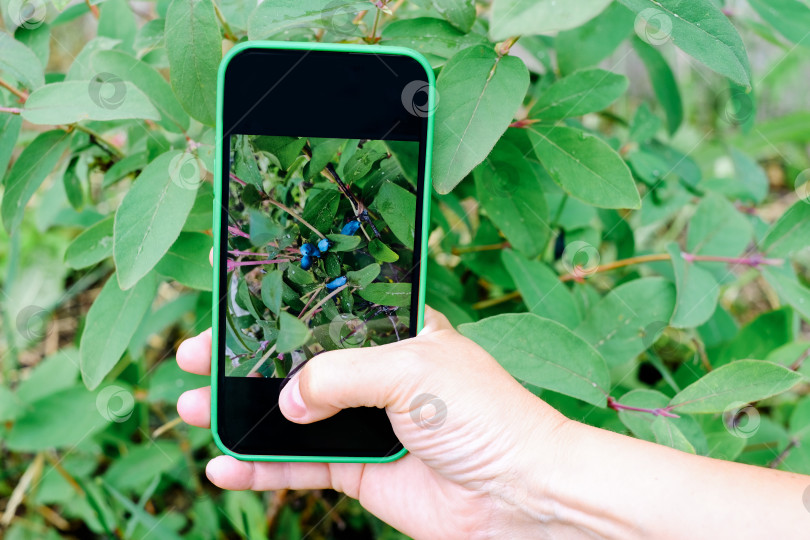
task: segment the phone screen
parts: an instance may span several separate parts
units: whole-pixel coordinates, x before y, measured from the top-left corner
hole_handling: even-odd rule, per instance
[[[277,401],[281,388],[305,361],[331,350],[380,346],[415,336],[419,319],[424,193],[429,125],[425,107],[429,88],[425,64],[407,55],[315,50],[252,44],[231,57],[220,80],[218,157],[220,161],[218,249],[215,273],[218,295],[216,301],[216,399],[213,427],[223,448],[250,459],[312,458],[331,461],[335,458],[371,460],[401,455],[401,448],[384,410],[373,408],[346,409],[327,419],[306,425],[289,422],[280,412]]]
[[[227,247],[227,315],[225,376],[284,378],[304,361],[327,350],[387,344],[409,337],[416,206],[415,178],[409,180],[400,162],[418,154],[418,142],[235,134],[230,136]]]

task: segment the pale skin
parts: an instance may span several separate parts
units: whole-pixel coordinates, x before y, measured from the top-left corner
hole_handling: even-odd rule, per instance
[[[359,500],[366,509],[401,531],[417,539],[556,538],[661,538],[807,539],[810,531],[810,477],[692,455],[569,420],[519,384],[486,351],[454,330],[443,315],[427,307],[425,328],[417,337],[378,347],[325,352],[311,359],[284,388],[278,401],[282,412],[291,422],[310,423],[330,416],[343,408],[369,406],[384,408],[400,441],[410,451],[404,458],[388,464],[347,464],[242,462],[226,455],[211,459],[205,472],[212,483],[229,490],[335,489]],[[177,361],[184,371],[205,375],[210,374],[211,330],[183,342],[177,351]],[[178,400],[178,413],[189,425],[210,427],[210,386],[186,392]],[[431,426],[413,419],[410,405],[421,393],[434,395],[446,405],[446,414]],[[425,410],[421,418],[430,418],[433,411]]]

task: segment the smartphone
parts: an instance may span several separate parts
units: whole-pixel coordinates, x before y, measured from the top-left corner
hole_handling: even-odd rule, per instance
[[[375,408],[348,408],[329,418],[306,426],[288,421],[279,411],[278,398],[281,388],[308,359],[329,350],[382,345],[414,336],[423,324],[434,92],[434,78],[429,63],[415,51],[398,47],[282,42],[249,42],[235,46],[223,59],[218,76],[216,147],[212,375],[212,431],[220,450],[239,459],[263,461],[392,462],[407,453],[395,435],[384,410]]]

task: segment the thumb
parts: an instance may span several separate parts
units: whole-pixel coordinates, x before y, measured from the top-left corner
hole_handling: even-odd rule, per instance
[[[299,423],[308,423],[330,417],[342,409],[356,407],[398,407],[405,399],[418,376],[413,366],[417,359],[410,346],[405,341],[386,345],[354,349],[347,349],[325,352],[313,357],[283,388],[279,396],[279,405],[282,412],[289,420]]]

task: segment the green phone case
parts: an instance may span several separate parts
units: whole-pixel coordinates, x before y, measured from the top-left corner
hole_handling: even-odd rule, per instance
[[[250,48],[269,49],[308,50],[399,55],[409,56],[419,62],[425,69],[426,78],[429,86],[428,97],[426,156],[424,171],[422,221],[421,261],[427,260],[431,183],[431,171],[433,128],[433,112],[435,108],[435,78],[430,64],[421,54],[408,48],[368,45],[297,42],[254,41],[237,44],[224,57],[219,66],[217,88],[216,159],[214,181],[214,260],[218,261],[221,248],[220,230],[221,226],[222,187],[223,125],[222,121],[224,78],[225,70],[230,60],[238,53]],[[394,461],[404,456],[408,452],[404,448],[395,455],[380,458],[368,457],[257,455],[238,454],[227,448],[222,442],[218,434],[217,402],[218,390],[218,372],[217,343],[218,337],[220,264],[213,264],[212,331],[211,407],[211,428],[215,442],[222,452],[240,460],[284,462],[335,462],[382,463]],[[417,333],[423,328],[424,319],[426,265],[420,264],[418,299]]]

